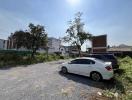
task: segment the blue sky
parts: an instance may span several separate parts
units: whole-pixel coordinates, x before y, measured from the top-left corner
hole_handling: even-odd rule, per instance
[[[0,38],[6,39],[10,34],[10,33],[20,29],[24,29],[23,30],[27,29],[29,23],[31,22],[35,24],[39,24],[44,25],[47,31],[49,36],[55,37],[60,38],[58,37],[63,37],[68,26],[67,20],[68,21],[74,18],[74,14],[79,11],[84,13],[83,14],[82,18],[85,23],[85,29],[94,35],[107,34],[108,36],[108,44],[110,45],[114,45],[125,44],[132,45],[132,0],[0,0]]]

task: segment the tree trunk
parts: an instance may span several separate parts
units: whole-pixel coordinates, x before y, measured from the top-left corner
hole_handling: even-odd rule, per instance
[[[34,54],[36,53],[36,49],[34,47],[32,53],[31,57],[34,58]]]
[[[81,46],[79,45],[77,46],[78,50],[79,57],[81,57]]]
[[[46,51],[47,61],[48,59],[48,55],[49,51],[48,53],[49,49],[50,48],[46,47]]]
[[[81,57],[81,50],[79,48],[79,57]]]

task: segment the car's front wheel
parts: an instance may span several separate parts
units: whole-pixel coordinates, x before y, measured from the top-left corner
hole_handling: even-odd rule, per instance
[[[90,76],[92,79],[92,80],[97,81],[101,81],[102,79],[102,77],[100,73],[96,72],[92,72]]]
[[[63,74],[64,72],[64,74],[68,72],[67,68],[66,67],[62,67],[61,70]]]

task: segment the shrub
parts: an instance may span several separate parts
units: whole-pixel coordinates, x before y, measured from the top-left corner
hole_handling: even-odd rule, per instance
[[[33,52],[29,51],[23,51],[11,50],[0,50],[0,54],[14,54],[22,56],[32,55],[30,54]]]
[[[46,58],[44,54],[37,54],[39,55],[35,55],[35,58],[37,62],[43,62],[47,59]]]
[[[65,59],[65,57],[64,56],[60,56],[60,59]]]
[[[127,56],[128,57],[123,58],[119,58],[120,70],[118,73],[117,72],[114,78],[115,79],[114,84],[114,88],[110,89],[107,89],[104,93],[104,94],[108,94],[109,91],[110,92],[113,94],[117,92],[119,95],[120,95],[118,100],[132,100],[132,58]],[[106,91],[107,93],[105,93]]]
[[[65,57],[55,54],[49,54],[47,59],[47,54],[43,53],[35,53],[37,54],[33,57],[35,58],[31,58],[30,52],[29,54],[23,54],[26,52],[22,52],[21,55],[19,51],[19,55],[17,51],[1,51],[3,52],[2,54],[0,50],[0,66],[8,66],[23,65],[27,65],[37,63],[41,63],[45,61],[51,61],[61,59],[65,59]]]

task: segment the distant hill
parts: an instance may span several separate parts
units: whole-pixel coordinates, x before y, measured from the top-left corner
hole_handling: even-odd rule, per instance
[[[130,46],[125,44],[121,44],[117,47],[132,47]]]

